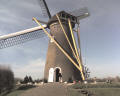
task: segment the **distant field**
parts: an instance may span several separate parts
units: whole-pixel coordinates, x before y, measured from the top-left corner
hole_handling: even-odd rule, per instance
[[[81,84],[77,84],[70,86],[66,87],[68,91],[68,96],[86,96],[86,94],[81,93],[81,90],[85,90],[86,91],[90,94],[92,94],[89,96],[120,96],[120,83],[116,83],[112,84],[86,84],[88,85]],[[18,89],[20,90],[16,90],[7,95],[4,96],[21,96],[19,95],[23,93],[28,90],[29,90],[29,88],[31,89],[33,87],[26,88],[25,87],[21,87],[21,88]]]

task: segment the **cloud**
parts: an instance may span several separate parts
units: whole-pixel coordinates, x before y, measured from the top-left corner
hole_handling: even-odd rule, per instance
[[[15,74],[15,77],[20,77],[24,78],[26,75],[31,76],[34,78],[32,79],[43,78],[44,74],[44,72],[45,60],[44,60],[40,58],[39,58],[35,60],[32,60],[27,64],[24,66],[14,66],[13,64],[13,68],[16,68],[14,69],[13,70]]]

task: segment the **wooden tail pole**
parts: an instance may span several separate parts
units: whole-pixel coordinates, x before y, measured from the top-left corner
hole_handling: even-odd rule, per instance
[[[79,52],[80,60],[83,67],[82,55],[81,50],[81,46],[80,42],[81,44],[80,39],[80,34],[79,25],[78,23],[77,34],[78,42],[79,48]],[[84,69],[83,68],[83,70],[84,70]]]
[[[79,65],[80,67],[80,60],[78,51],[76,42],[75,37],[73,32],[71,22],[69,18],[68,21],[68,22],[71,34],[73,42],[73,43],[75,50],[75,51],[77,55]]]
[[[70,29],[73,42],[77,56],[79,65],[81,72],[82,77],[85,78],[83,72],[83,70],[82,65],[80,60],[78,51],[77,46],[75,39],[74,33],[73,32],[71,22],[69,18],[68,21]]]
[[[68,54],[59,44],[46,30],[45,29],[36,18],[33,18],[34,21],[40,26],[41,26],[41,27],[45,33],[46,34],[47,34],[50,39],[53,40],[56,45],[64,54],[73,64],[81,73],[82,75],[82,80],[85,80],[85,78],[81,69],[80,68],[75,62]]]
[[[79,54],[77,50],[76,53],[75,52],[72,46],[72,44],[71,44],[69,39],[62,24],[62,23],[57,13],[56,16],[63,31],[63,32],[68,42],[70,47],[73,53],[73,54],[75,57],[80,67],[80,68],[82,63],[81,63],[81,60],[79,59]],[[71,31],[72,32],[72,35],[74,37],[73,32]],[[76,43],[74,42],[75,45],[76,46]],[[78,49],[75,47],[76,48],[76,50]],[[78,55],[76,56],[76,54]],[[75,40],[74,41],[75,41]],[[78,53],[78,54],[77,53]],[[81,68],[82,69],[82,68]]]

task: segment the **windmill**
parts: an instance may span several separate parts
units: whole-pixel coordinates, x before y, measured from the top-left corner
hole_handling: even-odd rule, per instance
[[[88,11],[86,8],[84,8],[68,13],[64,11],[61,11],[56,14],[53,17],[51,14],[48,8],[47,4],[45,0],[40,0],[41,7],[44,15],[46,15],[49,17],[49,21],[47,22],[41,21],[43,20],[38,20],[35,18],[32,19],[40,26],[13,33],[7,35],[1,36],[0,37],[0,49],[1,49],[13,46],[19,44],[35,39],[37,39],[44,36],[46,33],[50,40],[48,46],[47,56],[45,68],[44,73],[44,80],[47,82],[63,82],[68,81],[66,82],[71,82],[75,80],[81,81],[85,80],[85,76],[84,67],[82,63],[81,51],[80,44],[80,40],[79,33],[77,29],[75,29],[76,25],[80,26],[79,25],[79,20],[89,16]],[[78,44],[79,46],[77,47],[76,41],[73,30],[77,32]],[[46,28],[50,29],[50,32],[48,32],[47,33]],[[44,32],[44,33],[39,31],[39,30],[43,30]],[[43,24],[45,25],[41,25],[41,23]]]

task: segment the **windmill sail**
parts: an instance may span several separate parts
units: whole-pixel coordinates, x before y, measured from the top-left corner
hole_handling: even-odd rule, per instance
[[[77,17],[78,21],[81,19],[82,19],[89,16],[90,15],[87,8],[85,6],[84,8],[80,8],[71,12],[69,12],[70,14]]]
[[[41,38],[41,37],[45,36],[44,32],[40,31],[41,29],[41,27],[39,26],[37,27],[36,27],[25,30],[10,34],[2,36],[0,36],[0,49],[1,49],[13,46],[19,44],[32,40]],[[46,25],[43,26],[46,28]]]
[[[51,18],[51,15],[46,2],[45,0],[40,0],[40,4],[42,11],[42,12],[45,17],[47,17]]]

